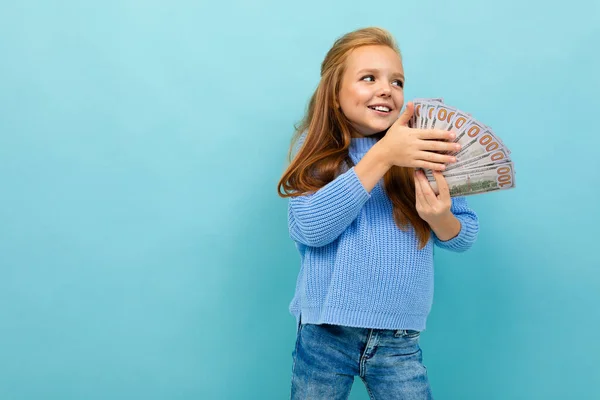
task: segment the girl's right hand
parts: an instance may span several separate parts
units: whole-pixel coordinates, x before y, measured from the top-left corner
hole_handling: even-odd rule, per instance
[[[414,112],[414,103],[408,102],[404,112],[388,130],[386,134],[379,142],[386,151],[386,160],[390,166],[421,168],[441,171],[445,169],[445,164],[457,161],[454,156],[436,153],[439,152],[453,152],[460,149],[460,144],[449,142],[455,138],[455,133],[446,130],[426,129],[414,129],[407,126]]]

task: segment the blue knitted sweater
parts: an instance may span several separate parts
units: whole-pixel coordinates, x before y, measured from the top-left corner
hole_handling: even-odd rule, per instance
[[[294,296],[289,307],[297,322],[317,324],[324,323],[367,328],[424,330],[433,299],[434,288],[433,245],[453,251],[460,252],[467,250],[476,240],[479,227],[477,215],[468,206],[464,198],[453,198],[451,210],[461,223],[461,230],[457,236],[447,241],[440,241],[432,230],[430,240],[423,249],[418,250],[418,239],[413,228],[403,231],[397,227],[393,218],[392,204],[384,191],[382,179],[371,192],[367,192],[352,167],[340,174],[331,182],[315,193],[289,198],[288,217],[289,232],[300,254],[301,263]],[[356,164],[376,142],[375,138],[352,138],[349,154]]]

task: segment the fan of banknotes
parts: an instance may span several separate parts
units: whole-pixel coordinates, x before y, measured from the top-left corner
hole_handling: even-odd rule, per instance
[[[443,99],[439,98],[414,100],[415,111],[409,125],[414,128],[425,129],[441,129],[456,132],[456,138],[452,141],[461,144],[461,150],[449,154],[456,156],[456,163],[448,164],[442,173],[448,183],[451,197],[474,195],[493,191],[510,189],[515,187],[515,176],[514,165],[509,156],[511,152],[491,128],[474,119],[471,115],[443,103]],[[434,191],[438,193],[437,184],[431,170],[424,171]]]

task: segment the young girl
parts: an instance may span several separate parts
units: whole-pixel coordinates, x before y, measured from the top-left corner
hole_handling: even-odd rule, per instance
[[[440,171],[456,160],[445,152],[457,149],[452,131],[413,129],[407,125],[415,109],[410,102],[402,114],[404,77],[401,55],[393,37],[384,29],[368,28],[348,33],[336,41],[322,62],[320,82],[309,104],[307,114],[297,130],[290,151],[291,162],[278,185],[279,196],[289,197],[288,223],[290,235],[300,252],[301,264],[290,312],[296,317],[298,328],[293,358],[291,399],[347,399],[355,376],[361,376],[371,399],[431,399],[432,395],[419,344],[419,334],[425,328],[433,297],[433,245],[459,252],[467,250],[476,240],[479,220],[464,198],[450,198],[448,187]],[[415,168],[432,169],[439,188],[437,197],[423,174]]]

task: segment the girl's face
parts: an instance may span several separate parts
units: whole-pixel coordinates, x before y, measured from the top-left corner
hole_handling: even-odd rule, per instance
[[[352,137],[365,137],[386,130],[396,121],[402,108],[404,99],[403,89],[404,85],[404,79],[402,62],[398,54],[391,48],[381,45],[371,45],[357,48],[352,51],[346,61],[346,69],[343,75],[339,95],[339,106],[352,125],[353,129]]]

